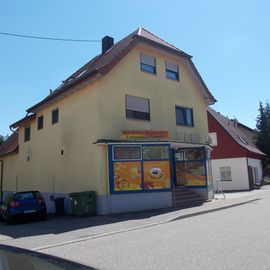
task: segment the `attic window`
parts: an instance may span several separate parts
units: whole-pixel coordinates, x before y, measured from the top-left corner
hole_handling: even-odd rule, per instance
[[[179,69],[177,64],[170,63],[166,61],[166,77],[169,79],[179,81]]]
[[[155,57],[154,57],[141,53],[140,56],[140,61],[141,69],[142,71],[154,74],[156,74],[156,61]]]
[[[56,110],[55,108],[52,112],[52,125],[58,123],[59,121],[59,112],[58,107]]]
[[[25,142],[30,141],[30,134],[31,134],[30,130],[30,126],[25,126],[24,129],[24,140]]]
[[[43,116],[39,116],[38,119],[37,125],[37,129],[39,130],[43,128]]]

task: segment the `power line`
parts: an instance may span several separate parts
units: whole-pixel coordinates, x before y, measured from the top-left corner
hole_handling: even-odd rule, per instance
[[[10,36],[24,38],[36,39],[47,40],[58,41],[75,42],[101,42],[101,40],[94,40],[80,39],[76,39],[58,38],[49,37],[39,36],[34,36],[26,35],[16,34],[12,33],[0,32],[0,35]]]

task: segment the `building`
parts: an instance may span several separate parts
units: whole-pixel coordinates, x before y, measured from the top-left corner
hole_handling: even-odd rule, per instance
[[[92,190],[96,192],[97,214],[104,214],[157,208],[173,206],[173,186],[184,186],[194,190],[206,199],[211,198],[213,193],[210,175],[207,115],[207,106],[216,102],[191,60],[191,56],[151,33],[143,28],[140,28],[115,44],[113,38],[107,36],[102,39],[102,53],[94,58],[64,81],[61,85],[44,99],[27,110],[27,116],[11,125],[11,129],[18,133],[18,139],[16,151],[0,152],[3,167],[1,182],[3,191],[35,189],[40,190],[46,199],[49,210],[53,211],[53,197],[66,196],[66,207],[68,207],[68,194],[72,192]]]
[[[264,158],[265,154],[258,149],[254,143],[254,131],[251,129],[240,123],[235,119],[231,120],[212,109],[208,107],[208,117],[209,131],[212,142],[213,151],[211,153],[214,188],[218,187],[225,191],[236,190],[252,190],[257,183],[259,185],[263,178],[262,169],[262,159]]]

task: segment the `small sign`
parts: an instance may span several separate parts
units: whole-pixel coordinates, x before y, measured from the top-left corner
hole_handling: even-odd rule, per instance
[[[168,140],[169,136],[169,135],[168,131],[164,130],[122,130],[121,133],[121,139],[124,140],[152,140],[150,139],[158,140],[162,139],[163,140]]]

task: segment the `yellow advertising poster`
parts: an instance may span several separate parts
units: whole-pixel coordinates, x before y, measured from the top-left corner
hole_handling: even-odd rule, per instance
[[[206,178],[205,173],[204,166],[202,162],[185,162],[187,163],[182,162],[184,163],[177,163],[176,166],[176,184],[178,185],[191,186],[205,186],[206,184]]]
[[[141,162],[139,161],[137,162],[114,162],[114,191],[126,191],[141,190],[142,181],[141,172]]]
[[[144,189],[163,189],[170,188],[170,166],[169,161],[146,161],[143,163],[144,169]]]

